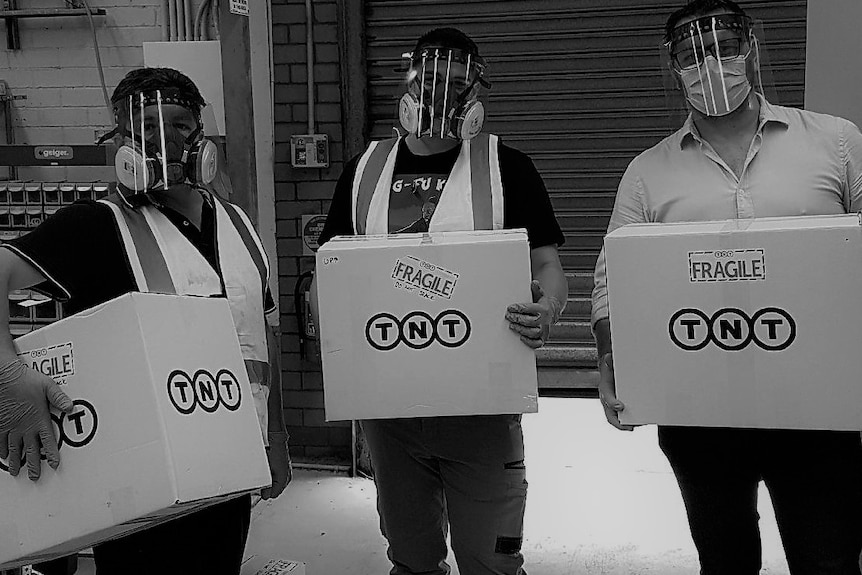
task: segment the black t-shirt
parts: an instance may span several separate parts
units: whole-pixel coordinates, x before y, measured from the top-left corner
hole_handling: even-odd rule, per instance
[[[3,244],[36,267],[49,280],[31,288],[64,302],[64,314],[71,315],[137,289],[113,213],[107,205],[90,200],[81,200],[57,212],[28,234]],[[216,242],[214,209],[204,201],[200,230],[179,213],[168,208],[160,208],[166,216],[200,252],[215,270],[219,270]],[[275,308],[270,292],[267,287],[264,305],[267,312]]]
[[[389,216],[389,233],[427,232],[428,223],[442,191],[460,152],[460,145],[445,152],[424,156],[413,154],[402,138],[397,154],[390,193]],[[500,143],[498,151],[504,201],[504,228],[526,228],[531,248],[553,245],[558,246],[564,244],[564,237],[554,215],[550,200],[542,179],[529,157],[515,149]],[[352,185],[360,154],[347,163],[338,181],[324,228],[319,239],[320,245],[337,235],[354,235],[354,228],[352,218]]]

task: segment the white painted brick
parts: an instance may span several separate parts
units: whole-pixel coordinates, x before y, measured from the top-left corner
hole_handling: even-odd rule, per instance
[[[18,108],[55,107],[62,106],[62,98],[64,91],[57,88],[39,88],[37,89],[16,89],[13,94],[26,96],[25,100],[16,100],[14,105]]]
[[[158,10],[154,7],[141,7],[137,6],[131,7],[117,7],[106,9],[108,12],[104,19],[105,25],[117,27],[124,27],[155,26],[158,22],[157,16]]]
[[[57,66],[61,61],[61,48],[32,48],[28,49],[17,50],[8,52],[9,68],[40,68]]]
[[[97,106],[104,105],[104,99],[101,88],[93,87],[78,87],[78,88],[61,91],[61,106]],[[108,86],[108,91],[109,97],[112,90],[112,86]]]
[[[57,127],[48,128],[44,127],[23,127],[16,130],[16,143],[31,145],[54,144],[65,142],[64,137],[63,128]]]

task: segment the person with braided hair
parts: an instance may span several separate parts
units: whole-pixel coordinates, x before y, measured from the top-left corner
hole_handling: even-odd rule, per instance
[[[269,270],[266,253],[247,215],[210,188],[218,170],[216,146],[204,137],[200,113],[205,103],[196,85],[182,73],[168,68],[144,68],[130,71],[111,96],[117,128],[110,134],[117,140],[117,192],[99,201],[82,200],[62,209],[27,234],[0,247],[0,301],[13,289],[31,288],[64,302],[65,314],[77,313],[132,291],[149,291],[148,285],[173,286],[177,294],[227,298],[251,384],[272,475],[272,486],[262,491],[263,499],[278,497],[292,479],[281,404],[279,354],[265,317],[276,310],[268,288]],[[247,494],[94,547],[98,575],[169,573],[198,574],[239,574],[250,523],[251,497]],[[50,423],[49,404],[66,411],[72,403],[50,378],[27,367],[19,360],[8,327],[8,309],[0,305],[0,450],[0,458],[8,459],[10,474],[18,475],[24,454],[30,479],[37,482],[42,472],[39,452],[44,449],[51,469],[61,463]],[[208,345],[204,339],[187,345]]]

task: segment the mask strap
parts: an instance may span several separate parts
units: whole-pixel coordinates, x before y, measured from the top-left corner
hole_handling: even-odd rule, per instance
[[[199,125],[195,130],[191,132],[184,142],[183,149],[182,162],[184,165],[187,160],[192,145],[197,139],[202,130],[201,126]]]
[[[450,114],[447,113],[448,101],[448,97],[451,65],[452,59],[452,51],[450,48],[448,56],[447,68],[444,94],[443,117],[441,119],[441,123],[440,138],[444,138],[445,134],[444,130],[447,122],[451,125],[451,121]]]
[[[756,63],[756,69],[758,86],[760,90],[761,94],[763,94],[765,90],[764,89],[761,74],[761,65],[759,49],[759,44],[756,36],[752,33],[750,33],[751,42],[753,43],[755,51]]]
[[[168,161],[166,147],[162,101],[161,90],[157,90],[157,100],[160,129],[160,140],[162,157],[161,162],[163,174],[163,187],[166,191],[168,188],[167,161]]]
[[[715,57],[719,66],[719,70],[722,86],[723,95],[726,107],[725,109],[730,110],[726,85],[724,77],[722,60],[720,56],[720,49],[716,29],[716,21],[715,17],[712,17],[712,33],[714,41],[713,51],[716,52]]]
[[[418,123],[416,130],[416,135],[417,139],[421,137],[422,126],[423,122],[424,104],[424,96],[425,92],[424,89],[426,70],[427,54],[423,52],[422,73],[419,83],[420,87],[420,99]]]

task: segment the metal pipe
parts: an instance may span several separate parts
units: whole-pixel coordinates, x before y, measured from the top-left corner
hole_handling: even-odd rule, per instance
[[[306,14],[306,40],[307,62],[307,78],[308,104],[307,108],[308,122],[308,134],[315,134],[315,108],[314,87],[315,83],[314,78],[314,55],[313,32],[313,19],[312,0],[305,0]]]
[[[170,35],[169,37],[170,41],[174,42],[178,40],[177,29],[177,7],[176,0],[168,0],[169,4],[169,17]]]
[[[210,1],[211,0],[202,0],[197,9],[194,20],[193,33],[193,40],[199,40],[203,39],[204,29],[203,23],[207,7]]]
[[[169,0],[161,0],[161,9],[159,15],[159,23],[161,30],[161,40],[165,42],[169,41],[169,14]]]
[[[213,0],[213,5],[211,9],[212,19],[215,32],[215,39],[220,39],[220,0]]]
[[[177,35],[178,41],[186,41],[185,30],[185,11],[182,2],[184,0],[175,0],[177,19]]]
[[[185,29],[185,39],[190,41],[195,39],[192,32],[193,26],[193,20],[192,11],[191,0],[183,0],[184,15]]]

